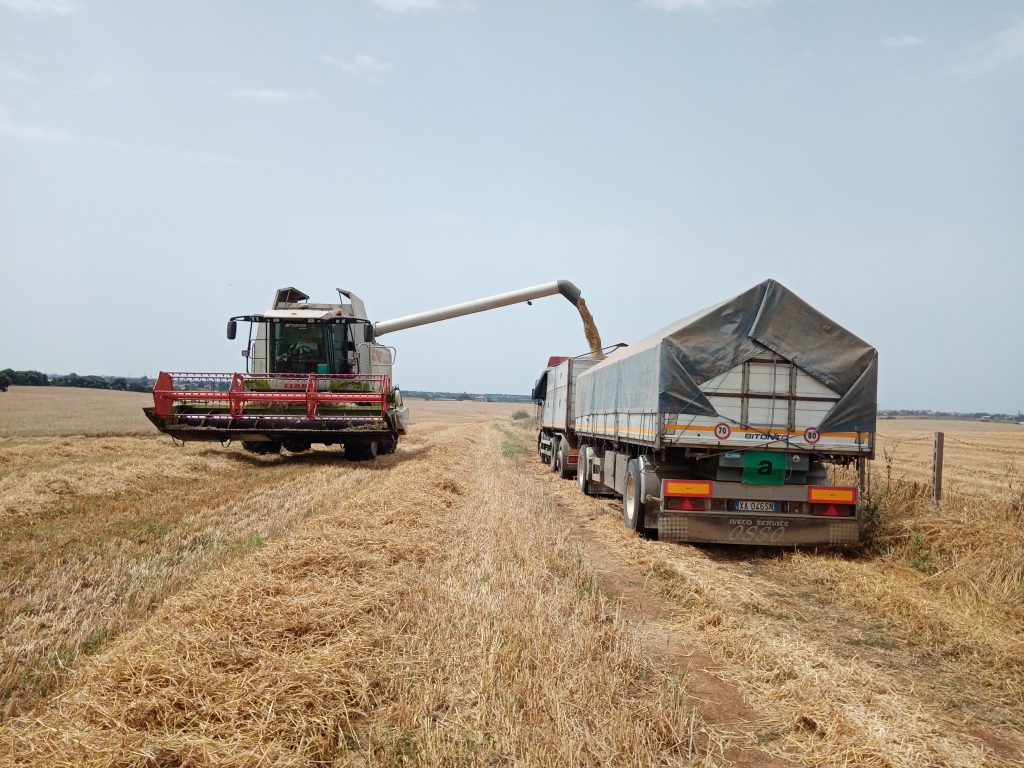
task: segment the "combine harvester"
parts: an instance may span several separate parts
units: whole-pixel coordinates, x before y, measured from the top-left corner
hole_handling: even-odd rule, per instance
[[[574,358],[551,358],[532,392],[541,412],[537,454],[564,478],[574,476],[584,494],[614,494],[623,497],[623,524],[641,534],[650,529],[666,541],[851,547],[859,544],[859,493],[864,490],[865,462],[875,456],[877,351],[771,279],[736,297],[688,317],[601,360],[592,354]],[[858,486],[830,484],[829,466],[856,467]]]
[[[370,322],[363,301],[351,292],[338,288],[339,304],[310,304],[306,294],[294,288],[278,289],[270,312],[232,317],[228,322],[227,338],[236,339],[237,322],[248,322],[247,373],[160,373],[153,391],[154,406],[143,411],[160,431],[182,441],[240,441],[246,450],[260,454],[307,451],[313,444],[342,445],[349,460],[365,460],[393,452],[408,423],[408,411],[392,378],[394,349],[376,342],[384,334],[561,293],[582,312],[586,309],[577,286],[563,280],[387,321]]]

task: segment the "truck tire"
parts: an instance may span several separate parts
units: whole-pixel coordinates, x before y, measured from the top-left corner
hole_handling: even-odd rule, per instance
[[[641,475],[639,463],[636,459],[630,459],[626,466],[626,480],[623,495],[623,521],[626,528],[643,535],[645,530]]]
[[[581,445],[578,453],[577,474],[576,478],[578,487],[583,494],[588,496],[592,495],[590,484],[589,455],[590,449],[585,445]]]
[[[558,465],[557,469],[558,475],[561,479],[569,479],[572,475],[572,470],[569,461],[569,456],[570,446],[567,439],[563,438],[559,440],[558,461]]]
[[[552,436],[550,446],[551,453],[549,459],[549,466],[552,472],[558,472],[558,459],[561,440],[558,436]]]

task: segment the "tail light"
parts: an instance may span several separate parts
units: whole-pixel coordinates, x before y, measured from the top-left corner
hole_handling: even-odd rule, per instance
[[[857,492],[856,487],[810,486],[808,490],[808,499],[810,510],[810,514],[818,516],[835,517],[854,517]]]
[[[702,498],[695,498],[676,496],[671,497],[666,497],[664,506],[666,510],[682,511],[706,511],[707,507],[707,500]]]
[[[663,480],[662,491],[665,510],[684,511],[705,511],[707,507],[707,500],[712,497],[713,483],[709,480]]]
[[[852,517],[856,506],[844,504],[810,504],[810,511],[812,515],[834,517]]]

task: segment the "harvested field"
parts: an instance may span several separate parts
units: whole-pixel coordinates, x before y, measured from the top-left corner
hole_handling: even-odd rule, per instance
[[[141,409],[152,404],[152,396],[147,394],[86,389],[12,386],[0,399],[0,437],[10,437],[84,435],[152,435],[153,427],[143,414]]]
[[[987,465],[981,454],[956,460],[969,470],[937,508],[903,457],[916,437],[945,428],[949,462],[956,438],[1024,456],[1024,437],[985,425],[883,422],[883,444],[898,447],[876,461],[871,475],[879,510],[869,546],[855,555],[681,546],[637,539],[622,528],[618,502],[585,497],[534,459],[534,433],[510,421],[519,404],[411,401],[414,429],[395,454],[367,464],[345,463],[329,448],[295,456],[252,457],[236,447],[174,446],[155,434],[109,436],[101,423],[76,425],[77,435],[18,436],[0,409],[0,765],[458,765],[497,764],[1008,766],[1024,762],[1024,543],[1019,486],[1002,487],[996,477],[971,478],[970,467]],[[138,401],[128,397],[113,420],[128,424]],[[20,418],[47,429],[22,398]]]
[[[943,485],[945,490],[968,492],[979,489],[995,495],[1003,495],[1024,489],[1024,425],[960,420],[893,419],[879,421],[880,436],[875,472],[888,473],[897,478],[931,485],[934,432],[945,432]]]

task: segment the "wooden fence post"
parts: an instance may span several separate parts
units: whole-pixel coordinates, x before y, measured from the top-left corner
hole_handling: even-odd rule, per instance
[[[933,488],[933,500],[937,502],[941,500],[942,494],[943,447],[944,445],[944,432],[935,432],[934,437],[933,476],[932,482]]]

